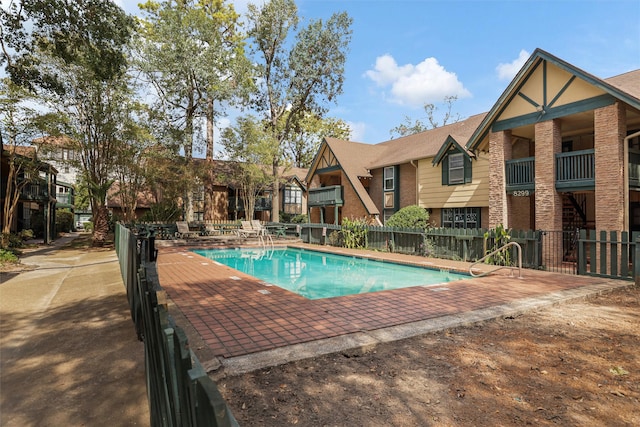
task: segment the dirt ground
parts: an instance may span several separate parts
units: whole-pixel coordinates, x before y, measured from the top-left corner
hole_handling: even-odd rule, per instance
[[[518,316],[499,319],[471,326],[452,329],[373,347],[323,356],[217,380],[219,388],[241,426],[510,426],[514,425],[609,426],[640,426],[640,288],[635,287]]]

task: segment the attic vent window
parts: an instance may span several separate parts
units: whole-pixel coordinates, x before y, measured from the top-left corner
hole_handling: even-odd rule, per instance
[[[462,153],[458,153],[454,154],[449,154],[449,184],[460,184],[464,183],[464,158]]]

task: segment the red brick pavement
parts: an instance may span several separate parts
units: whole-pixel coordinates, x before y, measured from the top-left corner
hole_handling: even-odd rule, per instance
[[[275,286],[267,286],[259,280],[195,254],[185,247],[160,248],[157,264],[160,283],[165,290],[215,355],[227,358],[290,345],[362,331],[372,330],[495,306],[527,298],[601,282],[604,280],[581,276],[571,276],[524,270],[522,279],[500,274],[491,275],[481,278],[455,281],[439,287],[416,287],[316,300],[310,300]],[[368,256],[381,257],[411,263],[425,263],[425,258],[367,252]],[[451,261],[430,259],[426,261],[445,268],[461,269],[469,265]]]

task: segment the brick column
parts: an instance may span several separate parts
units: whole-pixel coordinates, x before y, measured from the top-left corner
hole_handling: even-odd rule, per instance
[[[501,132],[491,133],[489,137],[489,160],[490,164],[489,173],[489,227],[493,228],[499,224],[503,224],[507,229],[509,226],[509,211],[510,206],[509,199],[506,193],[505,168],[505,161],[511,159],[512,155],[512,138],[510,129]]]
[[[547,230],[562,230],[562,200],[561,195],[555,190],[555,154],[561,152],[561,134],[560,123],[557,119],[538,123],[535,126],[535,201],[536,205],[535,222],[536,229]]]
[[[555,188],[555,154],[561,152],[562,141],[560,124],[559,120],[551,120],[535,124],[535,229],[550,231],[562,231],[562,198]],[[550,266],[556,266],[561,264],[563,255],[562,233],[552,233],[543,236],[542,248],[543,264]]]
[[[595,185],[595,213],[597,230],[624,231],[624,214],[625,198],[629,195],[624,193],[624,184],[626,168],[624,164],[624,138],[626,134],[626,120],[625,111],[620,102],[612,105],[594,110]]]

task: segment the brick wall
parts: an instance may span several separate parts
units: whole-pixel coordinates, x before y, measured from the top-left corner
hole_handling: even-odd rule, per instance
[[[528,230],[534,228],[531,217],[532,213],[531,211],[533,200],[533,196],[525,197],[519,197],[507,196],[511,198],[509,217],[509,227],[518,230]]]
[[[594,116],[595,180],[596,229],[611,231],[624,230],[624,181],[625,177],[624,170],[624,149],[623,144],[626,133],[626,123],[624,107],[620,103],[594,110]]]
[[[490,145],[489,156],[490,165],[489,172],[489,227],[494,228],[497,224],[502,224],[509,228],[509,221],[508,217],[509,209],[509,201],[506,194],[505,183],[504,161],[512,159],[511,130],[506,131],[491,133],[489,144]]]
[[[399,170],[399,185],[400,196],[398,209],[408,206],[417,204],[416,195],[416,168],[409,163],[400,165]]]
[[[536,209],[535,228],[547,230],[562,230],[562,198],[555,188],[555,154],[561,152],[561,133],[560,120],[550,120],[535,124],[535,142],[536,146],[535,173],[535,203]]]
[[[358,218],[369,217],[369,216],[359,197],[353,188],[343,171],[342,175],[343,195],[344,205],[342,208],[342,218]]]

